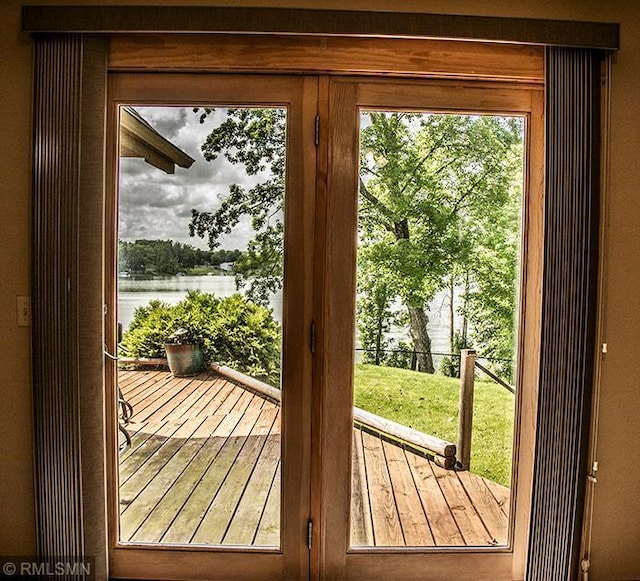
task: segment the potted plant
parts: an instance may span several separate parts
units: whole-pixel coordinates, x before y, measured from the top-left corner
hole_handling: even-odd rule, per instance
[[[170,335],[164,345],[167,358],[168,365],[173,375],[177,377],[186,377],[198,374],[202,368],[204,362],[203,339],[200,333],[193,327],[185,326],[179,328]]]

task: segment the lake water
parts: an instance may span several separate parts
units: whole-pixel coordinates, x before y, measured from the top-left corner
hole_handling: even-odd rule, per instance
[[[214,294],[218,297],[227,297],[237,292],[234,276],[215,276],[189,276],[158,278],[145,280],[119,279],[118,310],[118,318],[125,330],[131,321],[136,308],[147,305],[153,298],[170,304],[175,304],[184,298],[190,289]],[[449,353],[449,299],[445,290],[436,295],[430,306],[428,330],[432,341],[432,352],[437,353]],[[273,297],[270,303],[275,321],[282,322],[282,292],[278,292]],[[395,339],[408,340],[408,327],[394,327],[388,335]]]
[[[157,278],[145,280],[119,279],[118,284],[118,318],[125,330],[133,318],[134,312],[136,308],[147,305],[153,299],[160,300],[170,304],[175,304],[182,300],[190,290],[199,290],[206,293],[212,293],[216,296],[222,298],[230,296],[238,292],[235,283],[235,278],[231,276],[215,275],[217,276],[188,276]],[[282,322],[282,292],[277,292],[269,303],[276,321]]]

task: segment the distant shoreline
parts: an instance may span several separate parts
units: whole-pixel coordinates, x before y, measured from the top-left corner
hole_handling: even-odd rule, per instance
[[[231,277],[236,276],[234,272],[219,270],[214,271],[196,272],[190,272],[180,273],[173,275],[136,274],[132,275],[124,273],[118,274],[118,281],[134,281],[157,280],[163,280],[187,277],[201,277],[214,276]]]

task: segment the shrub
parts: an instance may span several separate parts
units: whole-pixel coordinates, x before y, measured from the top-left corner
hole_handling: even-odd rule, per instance
[[[191,290],[182,301],[172,306],[157,300],[151,301],[147,306],[136,309],[133,319],[122,340],[121,347],[124,354],[131,357],[164,357],[164,345],[177,332],[187,329],[191,335],[198,338],[203,348],[206,364],[214,362],[226,365],[251,376],[278,386],[280,373],[281,334],[279,325],[273,318],[270,310],[249,301],[238,294],[220,299],[211,294]]]
[[[169,336],[180,326],[175,323],[174,309],[167,304],[158,300],[152,300],[147,306],[136,308],[133,319],[123,337],[120,347],[126,356],[137,357],[148,357],[153,358],[164,357],[164,344]]]
[[[412,346],[405,342],[401,341],[396,342],[392,340],[391,345],[391,349],[388,356],[385,361],[384,366],[407,369],[411,369],[412,365],[413,350]]]
[[[440,364],[440,373],[443,375],[454,378],[460,378],[460,358],[461,350],[471,348],[471,346],[467,340],[456,329],[454,336],[453,352],[450,357],[442,357]]]

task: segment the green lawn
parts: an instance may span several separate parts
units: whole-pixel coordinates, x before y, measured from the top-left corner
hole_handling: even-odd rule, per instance
[[[383,417],[454,443],[457,443],[459,380],[437,375],[424,374],[408,370],[364,364],[357,364],[355,371],[355,405]],[[471,471],[506,486],[510,486],[514,403],[516,397],[492,381],[475,380],[474,413],[471,458]]]

